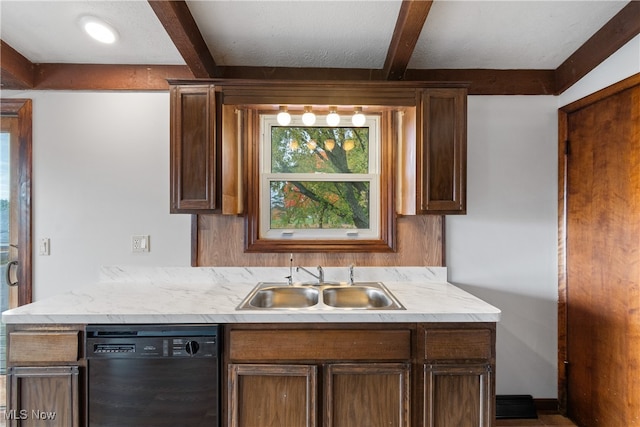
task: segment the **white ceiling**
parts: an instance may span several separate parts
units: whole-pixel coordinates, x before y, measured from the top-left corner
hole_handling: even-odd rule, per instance
[[[212,0],[208,1],[186,1],[217,65],[237,66],[368,68],[378,69],[383,67],[401,4],[401,0],[253,0]],[[591,36],[627,4],[629,0],[547,1],[466,1],[440,0],[434,2],[409,64],[409,68],[424,69],[453,68],[528,69],[555,69]],[[0,38],[34,63],[155,64],[179,65],[184,62],[171,40],[146,1],[58,1],[0,0]],[[77,19],[86,14],[101,17],[119,31],[120,39],[116,45],[102,45],[89,39],[80,29]]]

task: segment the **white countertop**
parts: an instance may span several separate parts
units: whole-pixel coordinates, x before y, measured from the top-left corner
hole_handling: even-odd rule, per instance
[[[356,267],[355,281],[381,281],[407,310],[319,309],[310,308],[296,309],[235,310],[239,304],[259,281],[285,282],[288,268],[258,268],[230,267],[200,268],[104,267],[101,273],[101,280],[97,283],[4,312],[1,317],[6,324],[33,323],[108,323],[121,324],[144,323],[231,323],[374,322],[496,322],[500,320],[500,310],[463,290],[446,282],[446,268],[408,267],[389,268],[385,267]],[[345,281],[346,268],[325,268],[325,280]],[[294,279],[306,280],[311,278],[295,273]]]

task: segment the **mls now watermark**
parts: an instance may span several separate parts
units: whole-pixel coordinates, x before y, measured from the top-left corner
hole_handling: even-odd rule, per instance
[[[5,414],[5,418],[8,420],[25,420],[29,419],[36,420],[54,420],[56,417],[56,412],[38,410],[34,409],[30,411],[25,409],[18,410],[16,409],[10,409]]]

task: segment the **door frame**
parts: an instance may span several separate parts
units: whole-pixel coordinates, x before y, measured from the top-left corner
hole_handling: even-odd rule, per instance
[[[558,368],[558,408],[561,414],[567,414],[567,395],[568,344],[567,327],[568,318],[567,311],[568,307],[567,270],[567,232],[566,228],[567,220],[567,191],[568,155],[570,151],[570,145],[568,139],[568,118],[570,114],[620,92],[640,84],[640,72],[630,77],[562,107],[558,111],[558,358],[557,362]]]
[[[32,181],[32,99],[0,99],[0,116],[18,117],[18,183],[19,187],[18,208],[18,257],[20,261],[17,272],[18,288],[18,305],[23,305],[32,302],[32,216],[31,211]]]

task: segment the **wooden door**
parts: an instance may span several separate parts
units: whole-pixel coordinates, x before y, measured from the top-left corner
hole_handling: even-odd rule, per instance
[[[379,363],[365,363],[357,364],[332,364],[327,366],[325,372],[325,398],[324,425],[328,427],[353,426],[357,425],[375,427],[389,426],[405,427],[409,425],[409,403],[410,395],[409,374],[410,370],[409,364]]]
[[[0,190],[0,311],[26,304],[32,302],[32,238],[31,205],[32,139],[32,101],[28,99],[1,99],[0,104],[0,157],[2,165],[0,169],[0,180],[3,184]],[[5,325],[3,322],[0,326],[0,409],[6,407],[6,378],[5,374],[6,358],[6,340]]]
[[[313,427],[317,425],[317,367],[312,365],[232,364],[229,367],[228,426],[233,427],[275,427],[290,426]]]
[[[561,160],[561,175],[566,164],[565,200],[566,218],[563,218],[561,201],[561,240],[563,220],[566,220],[566,278],[561,277],[559,324],[561,402],[566,399],[567,414],[580,426],[626,427],[639,424],[640,404],[640,78],[635,84],[617,91],[610,89],[589,99],[565,107],[566,116],[560,115],[561,130],[566,127],[568,146],[566,160]],[[562,383],[566,378],[566,397]]]

